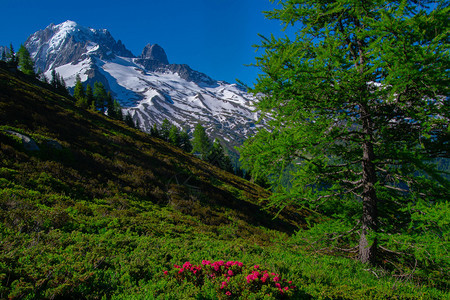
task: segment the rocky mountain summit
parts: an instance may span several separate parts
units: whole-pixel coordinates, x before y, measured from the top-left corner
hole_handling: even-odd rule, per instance
[[[165,65],[168,65],[169,63],[167,56],[163,48],[157,44],[151,45],[152,44],[147,44],[143,50],[141,57],[143,59],[154,60],[160,62]]]
[[[220,137],[231,148],[237,145],[254,132],[258,115],[252,112],[252,103],[257,99],[239,85],[215,80],[203,73],[194,70],[185,64],[171,64],[164,49],[159,44],[146,44],[140,56],[136,56],[128,50],[120,40],[116,41],[106,29],[93,29],[84,27],[72,21],[67,21],[57,25],[52,24],[30,36],[25,44],[35,62],[37,68],[42,70],[49,78],[52,70],[56,70],[64,79],[68,87],[74,87],[76,75],[79,75],[83,83],[92,85],[96,81],[102,82],[105,86],[140,125],[144,131],[149,131],[153,124],[160,124],[166,119],[181,128],[193,129],[197,123],[202,122],[211,138]]]
[[[35,62],[35,66],[43,71],[47,71],[63,65],[70,64],[84,60],[90,53],[94,53],[101,59],[111,59],[115,55],[120,56],[133,57],[133,54],[124,46],[120,40],[116,42],[109,32],[105,29],[99,30],[92,29],[81,26],[72,21],[67,21],[57,25],[51,24],[43,30],[41,30],[30,36],[25,43],[25,45],[31,54]]]

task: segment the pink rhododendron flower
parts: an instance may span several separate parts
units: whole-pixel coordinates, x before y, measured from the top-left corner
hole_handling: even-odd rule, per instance
[[[251,274],[246,277],[248,283],[250,283],[253,279],[253,275]]]
[[[184,269],[189,270],[192,266],[192,264],[188,261],[184,263],[183,266]]]
[[[226,289],[231,282],[232,277],[242,273],[244,267],[242,262],[236,261],[231,261],[224,262],[223,260],[212,262],[208,260],[202,260],[201,264],[197,265],[192,265],[188,260],[181,266],[175,264],[173,272],[164,270],[163,273],[165,276],[170,275],[179,280],[187,280],[192,281],[196,284],[203,284],[203,280],[199,281],[198,279],[204,275],[208,277],[213,282],[220,283],[220,291],[226,291],[226,296],[232,296],[232,292]],[[255,280],[255,284],[239,287],[243,289],[249,289],[249,291],[254,292],[253,289],[262,289],[263,287],[272,288],[275,286],[281,294],[280,297],[283,297],[285,292],[287,292],[296,288],[292,283],[292,281],[287,281],[286,279],[282,279],[280,275],[266,270],[262,270],[259,265],[253,265],[251,273],[246,276],[248,284]],[[216,277],[223,280],[216,281]],[[203,267],[204,271],[200,272]]]
[[[262,276],[261,280],[264,284],[265,283],[269,276],[269,275],[270,274],[266,273]]]

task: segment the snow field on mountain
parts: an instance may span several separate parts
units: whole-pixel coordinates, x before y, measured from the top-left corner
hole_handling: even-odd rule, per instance
[[[213,114],[220,114],[224,112],[234,112],[245,116],[250,119],[254,117],[250,110],[246,109],[242,109],[250,103],[239,94],[241,92],[235,87],[229,84],[225,86],[221,84],[217,87],[200,87],[193,82],[187,81],[176,74],[170,72],[160,73],[147,73],[137,65],[133,64],[132,59],[126,58],[119,58],[111,62],[103,61],[102,69],[113,77],[119,85],[128,90],[141,94],[143,98],[136,107],[142,107],[142,104],[152,105],[152,99],[156,96],[162,100],[168,100],[167,95],[174,101],[174,105],[181,109],[192,110],[199,112],[203,109],[209,110]],[[125,100],[120,98],[120,92],[112,89],[118,96],[119,100]]]
[[[71,87],[75,85],[76,75],[79,74],[82,82],[88,79],[86,73],[91,67],[91,59],[88,58],[74,65],[68,64],[55,68],[55,71],[63,77],[65,82],[67,86]],[[52,70],[49,70],[43,74],[50,80],[52,71]]]

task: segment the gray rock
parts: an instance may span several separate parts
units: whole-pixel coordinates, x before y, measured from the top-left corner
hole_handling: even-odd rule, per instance
[[[142,55],[141,53],[141,58],[144,59],[154,60],[160,62],[165,65],[168,65],[169,63],[167,56],[163,48],[157,44],[147,44],[143,50]]]
[[[30,137],[26,135],[13,131],[9,130],[5,130],[5,132],[16,136],[20,138],[21,138],[23,144],[26,150],[31,151],[39,151],[40,149],[35,141]]]

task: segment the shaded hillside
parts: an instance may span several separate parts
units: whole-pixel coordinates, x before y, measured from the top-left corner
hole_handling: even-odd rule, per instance
[[[206,163],[166,143],[100,114],[77,108],[72,101],[52,92],[44,84],[19,73],[11,73],[2,66],[0,70],[0,232],[2,237],[0,260],[1,297],[20,298],[26,295],[41,297],[86,297],[95,298],[125,290],[141,280],[150,280],[154,275],[155,268],[150,262],[158,261],[170,265],[193,250],[185,245],[182,251],[176,249],[176,243],[190,243],[194,238],[236,241],[244,238],[246,243],[264,245],[272,244],[273,235],[269,229],[291,233],[303,223],[305,217],[291,211],[275,220],[273,213],[261,210],[259,199],[268,195],[264,189]],[[114,282],[104,274],[119,276]],[[235,254],[246,247],[237,245]],[[30,149],[28,138],[36,144]],[[198,243],[194,247],[209,247]],[[233,255],[227,250],[225,256]]]
[[[0,120],[4,130],[1,132],[2,150],[6,157],[14,156],[21,164],[21,170],[28,174],[45,172],[50,176],[64,183],[64,187],[52,187],[53,192],[82,200],[107,197],[119,197],[123,194],[162,205],[168,204],[183,212],[202,218],[209,223],[217,225],[226,221],[219,213],[231,208],[234,217],[256,225],[270,226],[283,231],[290,231],[303,222],[300,217],[287,219],[282,217],[283,221],[272,221],[273,216],[259,211],[258,199],[267,196],[267,192],[259,187],[210,165],[160,140],[130,128],[121,122],[110,119],[105,116],[75,107],[72,100],[64,98],[38,86],[39,82],[31,83],[13,76],[4,70],[0,70],[1,103]],[[4,131],[8,129],[34,138],[41,147],[40,151],[25,151],[11,135]],[[53,140],[62,145],[62,149],[56,150],[46,144]],[[26,185],[26,178],[22,178],[22,183]]]

